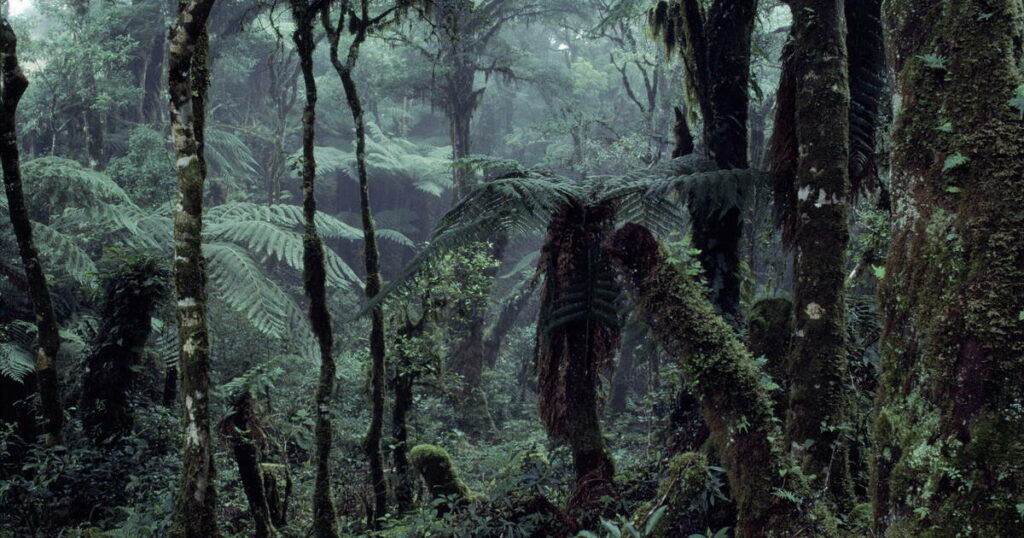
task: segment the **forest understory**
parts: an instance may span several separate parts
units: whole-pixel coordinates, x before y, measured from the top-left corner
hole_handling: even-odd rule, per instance
[[[0,537],[428,537],[503,538],[1018,537],[1024,529],[1024,0],[0,0],[0,165],[4,181],[0,225]]]

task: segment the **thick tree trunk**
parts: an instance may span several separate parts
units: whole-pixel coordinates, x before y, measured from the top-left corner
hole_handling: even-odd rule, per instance
[[[537,325],[537,355],[539,406],[541,417],[550,437],[556,441],[568,444],[572,452],[576,474],[576,487],[567,502],[567,511],[572,517],[593,517],[612,513],[603,498],[614,496],[614,465],[605,443],[599,420],[599,388],[601,371],[609,369],[620,342],[620,328],[613,302],[618,291],[609,262],[600,249],[601,242],[613,229],[614,211],[610,204],[594,205],[568,204],[553,217],[549,225],[540,265],[544,272],[541,310]]]
[[[880,294],[884,315],[881,376],[876,403],[874,444],[873,497],[878,534],[890,536],[939,536],[956,530],[976,536],[1011,536],[1020,534],[1020,504],[1024,481],[1024,429],[1019,410],[1024,391],[1024,222],[1024,123],[1013,102],[1024,82],[1024,4],[1019,0],[890,0],[884,8],[890,64],[896,74],[895,117],[892,152],[893,237]]]
[[[359,13],[341,14],[350,16],[350,30],[354,29],[355,36],[349,46],[347,57],[343,63],[339,57],[339,38],[343,27],[342,20],[331,30],[328,11],[324,10],[323,22],[329,36],[331,61],[340,78],[355,125],[357,172],[360,190],[360,207],[364,241],[364,257],[366,276],[365,296],[371,301],[380,293],[382,281],[375,227],[369,196],[368,175],[366,161],[366,141],[364,111],[357,86],[352,76],[361,46],[366,38],[369,25],[380,18],[370,20],[368,0],[361,0]],[[374,494],[373,519],[369,522],[372,528],[377,529],[387,510],[387,485],[384,473],[384,460],[380,446],[383,432],[385,397],[386,354],[383,307],[377,304],[371,311],[370,353],[371,361],[370,391],[371,421],[362,445],[369,463],[370,479]]]
[[[794,245],[794,299],[795,328],[789,367],[790,394],[786,428],[786,445],[801,462],[806,473],[824,479],[830,495],[843,506],[853,500],[848,465],[848,449],[840,435],[847,416],[845,382],[848,368],[845,344],[845,305],[843,299],[847,244],[849,240],[848,207],[851,198],[849,178],[849,87],[843,0],[792,0],[790,4],[795,16],[792,31],[792,56],[796,103],[794,123],[799,154],[794,187],[797,193]]]
[[[179,5],[178,17],[169,34],[169,83],[171,125],[178,177],[179,190],[174,219],[174,280],[177,293],[177,317],[179,325],[180,388],[184,404],[185,439],[182,458],[182,476],[172,528],[169,533],[173,537],[197,538],[217,535],[213,455],[210,436],[209,343],[206,308],[206,269],[201,250],[203,195],[206,172],[203,145],[205,96],[209,81],[207,19],[215,0],[183,0]]]
[[[2,72],[2,88],[0,108],[0,156],[10,217],[24,270],[37,327],[36,374],[48,447],[62,443],[62,429],[64,420],[56,361],[60,343],[59,330],[54,312],[45,274],[33,239],[32,228],[23,192],[16,127],[16,112],[18,104],[28,85],[28,81],[20,68],[17,57],[17,37],[5,16],[0,16],[0,68]]]
[[[326,273],[324,259],[324,245],[317,231],[315,220],[316,210],[315,187],[316,165],[314,152],[317,90],[313,69],[313,56],[315,45],[312,26],[317,11],[304,0],[293,0],[291,6],[296,27],[293,38],[298,53],[305,90],[305,105],[303,113],[303,159],[302,178],[303,208],[305,219],[304,246],[304,288],[310,302],[309,315],[312,330],[317,340],[320,356],[320,370],[315,399],[316,410],[315,441],[316,476],[314,486],[313,527],[317,538],[332,538],[339,535],[331,493],[331,472],[330,457],[333,438],[330,414],[336,367],[333,355],[333,333],[326,295]]]
[[[780,434],[773,421],[772,403],[763,383],[761,370],[727,323],[715,313],[700,284],[667,262],[659,244],[647,229],[637,224],[628,224],[607,240],[605,249],[626,282],[628,290],[640,314],[654,331],[663,347],[677,358],[699,401],[714,444],[728,474],[731,493],[738,507],[737,537],[781,536],[829,536],[835,533],[831,519],[814,501],[814,496],[798,473],[786,473],[792,464],[790,458],[775,447],[773,441]]]

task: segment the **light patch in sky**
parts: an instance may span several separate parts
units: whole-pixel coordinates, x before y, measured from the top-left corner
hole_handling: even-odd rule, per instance
[[[32,0],[9,0],[10,15],[13,16],[19,15],[28,9],[32,4]]]

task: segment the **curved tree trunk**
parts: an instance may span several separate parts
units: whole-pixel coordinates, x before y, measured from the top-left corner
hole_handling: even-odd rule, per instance
[[[179,325],[179,363],[181,371],[180,389],[184,405],[185,440],[182,458],[182,474],[171,536],[191,538],[215,536],[217,532],[213,455],[210,436],[209,343],[206,308],[206,272],[201,250],[203,194],[206,172],[203,150],[203,132],[205,116],[205,96],[209,81],[207,19],[215,0],[183,0],[179,5],[178,17],[169,35],[168,76],[171,126],[178,174],[179,196],[174,218],[174,280],[177,293],[177,317]]]
[[[36,377],[39,389],[44,427],[47,434],[47,446],[55,446],[62,442],[63,415],[56,361],[60,343],[59,331],[46,279],[33,238],[31,223],[23,194],[16,126],[16,109],[29,83],[20,67],[17,58],[17,38],[5,15],[0,15],[0,58],[2,73],[2,90],[0,108],[0,156],[10,217],[25,272],[29,295],[35,315],[38,343],[36,351]]]
[[[797,192],[794,245],[794,335],[789,361],[790,393],[786,429],[786,445],[801,462],[806,473],[823,479],[830,495],[843,506],[852,501],[852,484],[849,477],[848,452],[840,435],[842,423],[847,419],[845,381],[848,368],[845,344],[845,306],[843,298],[847,245],[849,241],[848,206],[851,198],[849,176],[849,89],[844,8],[842,0],[793,0],[789,3],[795,15],[792,33],[792,56],[796,103],[794,121],[797,146],[799,150],[794,188]]]
[[[316,472],[313,499],[313,527],[317,538],[331,538],[339,536],[331,492],[330,452],[333,439],[330,413],[336,367],[332,353],[333,337],[330,314],[326,302],[326,278],[323,243],[317,231],[315,220],[316,211],[315,188],[316,167],[314,147],[317,90],[313,69],[313,53],[315,48],[312,27],[317,8],[308,4],[305,0],[292,0],[291,7],[296,27],[293,37],[299,57],[305,92],[305,105],[303,113],[303,159],[302,178],[303,208],[305,220],[304,245],[304,289],[310,301],[309,316],[312,330],[317,340],[320,353],[320,371],[315,398],[316,412],[315,434]]]
[[[896,115],[892,151],[893,237],[880,294],[884,315],[881,376],[876,403],[873,490],[877,531],[888,536],[944,535],[955,529],[977,536],[1020,535],[1020,504],[1024,481],[1024,429],[1018,407],[1024,396],[1024,212],[1024,132],[1019,93],[1024,81],[1024,4],[1019,0],[890,0],[884,8],[890,63],[896,75]],[[946,121],[950,129],[935,128]]]
[[[664,253],[650,231],[638,224],[627,224],[606,242],[605,249],[625,281],[638,312],[654,331],[663,347],[675,356],[698,398],[714,444],[728,474],[731,493],[738,506],[737,537],[786,536],[830,536],[836,533],[829,516],[815,503],[813,494],[798,473],[786,473],[792,464],[790,458],[775,447],[772,439],[778,438],[779,432],[773,421],[772,403],[762,379],[762,372],[729,325],[712,308],[700,283],[666,262]]]

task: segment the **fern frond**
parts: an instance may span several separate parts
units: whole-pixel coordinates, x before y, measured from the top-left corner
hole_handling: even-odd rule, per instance
[[[203,246],[204,255],[208,261],[211,290],[213,296],[224,301],[233,309],[244,314],[256,329],[273,338],[283,337],[287,331],[287,312],[298,310],[290,296],[275,283],[267,278],[259,264],[249,256],[246,250],[236,245],[222,243],[208,243]]]
[[[87,252],[79,245],[77,240],[49,226],[38,223],[33,223],[33,231],[40,246],[41,255],[49,261],[44,266],[54,270],[61,270],[81,284],[89,286],[96,285],[97,267]]]

